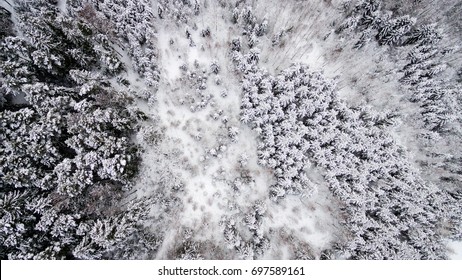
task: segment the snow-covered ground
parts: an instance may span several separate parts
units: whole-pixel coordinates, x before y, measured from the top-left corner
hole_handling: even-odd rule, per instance
[[[166,173],[170,176],[175,176],[182,189],[165,195],[177,197],[177,204],[167,218],[153,214],[152,228],[164,227],[164,238],[156,258],[167,258],[181,244],[185,229],[193,231],[193,241],[213,244],[221,248],[224,244],[223,219],[232,218],[236,220],[245,239],[248,234],[241,220],[257,201],[265,202],[267,210],[262,220],[261,231],[271,240],[270,248],[262,258],[294,258],[293,252],[303,245],[311,256],[320,257],[321,251],[340,239],[340,229],[336,220],[336,206],[319,171],[312,170],[311,180],[318,184],[319,191],[311,198],[289,197],[278,204],[268,199],[269,186],[275,182],[272,172],[257,163],[257,134],[239,121],[241,88],[229,55],[228,42],[240,32],[237,27],[232,28],[229,21],[229,11],[212,2],[194,21],[198,29],[189,31],[194,45],[186,37],[183,29],[171,21],[162,21],[157,30],[158,49],[162,76],[155,103],[143,106],[142,110],[149,116],[154,116],[160,129],[165,135],[160,146],[145,145],[146,152],[143,157],[142,177],[136,187],[140,196],[153,195],[162,190],[159,184],[173,185],[169,182],[158,183],[159,173]],[[217,74],[211,72],[210,64],[215,61],[221,67]],[[224,258],[236,258],[236,252],[225,249]],[[202,37],[200,31],[208,27],[211,32],[211,37]],[[198,90],[197,78],[201,78],[205,89]],[[200,252],[207,258],[214,257],[214,252]],[[162,206],[154,206],[153,213],[163,212]],[[230,129],[235,129],[238,136],[230,137]],[[307,54],[316,57],[317,47]],[[133,74],[130,80],[133,86],[137,84]],[[160,157],[167,163],[160,163]]]
[[[67,13],[67,0],[58,0],[58,7],[61,13]]]
[[[311,197],[290,196],[277,203],[268,198],[269,187],[276,182],[272,171],[257,164],[257,151],[258,141],[256,133],[239,121],[241,84],[229,55],[229,42],[243,34],[239,26],[231,23],[230,7],[223,7],[216,1],[207,1],[198,16],[193,16],[187,24],[168,19],[154,19],[161,77],[159,87],[155,95],[155,102],[138,101],[138,107],[152,119],[143,124],[143,131],[160,136],[153,142],[139,140],[144,149],[141,174],[135,186],[138,196],[156,197],[149,225],[162,241],[156,259],[179,257],[176,253],[186,240],[197,242],[199,254],[206,258],[236,258],[243,257],[230,246],[225,247],[224,224],[231,219],[243,241],[250,240],[252,234],[244,223],[245,215],[251,212],[256,203],[266,203],[266,211],[257,230],[270,240],[270,247],[260,258],[295,258],[294,252],[302,248],[311,257],[319,258],[323,250],[344,239],[339,221],[338,202],[333,198],[323,177],[324,171],[316,168],[306,171],[310,180],[317,185],[318,192]],[[405,147],[407,154],[418,170],[418,161],[424,158],[416,139],[420,127],[417,105],[404,98],[399,84],[396,61],[389,49],[372,42],[360,50],[352,50],[354,40],[342,38],[333,33],[332,24],[341,17],[329,1],[315,1],[299,7],[290,0],[282,4],[278,1],[252,1],[252,9],[259,18],[270,18],[268,29],[272,35],[284,30],[286,34],[278,44],[273,44],[270,36],[258,37],[261,48],[260,65],[274,75],[296,62],[305,63],[315,70],[324,71],[326,76],[337,80],[340,97],[350,106],[366,105],[377,112],[399,112],[399,118],[389,131],[398,145]],[[127,77],[134,92],[144,89],[142,78],[129,67],[130,59],[124,51],[115,46],[127,67]],[[460,258],[460,243],[450,243],[454,251],[453,258]],[[212,71],[212,63],[219,66],[218,74]],[[202,36],[202,31],[209,29],[210,35]],[[401,48],[403,53],[409,49]]]
[[[60,178],[68,178],[82,168],[86,170],[70,184],[72,188],[85,182],[85,189],[93,183],[116,184],[120,192],[131,190],[114,209],[134,213],[136,201],[149,201],[150,212],[147,220],[136,219],[118,249],[104,248],[102,255],[86,255],[81,246],[87,238],[73,220],[69,224],[83,240],[75,250],[67,245],[57,256],[73,252],[76,258],[108,257],[170,259],[232,259],[409,258],[462,259],[462,243],[447,240],[460,238],[461,191],[460,140],[460,82],[462,78],[460,50],[456,46],[458,30],[448,30],[457,11],[444,8],[444,20],[426,12],[432,0],[394,2],[390,0],[267,1],[249,0],[231,1],[179,0],[100,1],[96,0],[21,1],[6,0],[0,2],[2,21],[8,32],[1,32],[0,104],[14,124],[16,111],[29,102],[41,117],[42,102],[35,88],[52,100],[59,99],[64,84],[80,95],[70,98],[78,103],[77,114],[57,110],[53,115],[65,114],[66,121],[57,125],[65,136],[43,136],[60,147],[56,152],[66,163],[75,160],[76,167],[61,170],[61,164],[29,167]],[[133,141],[118,154],[119,144],[111,152],[111,159],[106,158],[107,147],[90,139],[91,147],[74,146],[79,129],[69,140],[67,135],[77,119],[94,111],[80,111],[81,98],[96,106],[115,106],[130,124],[118,131],[118,116],[103,121],[105,130]],[[105,154],[98,172],[80,163],[82,150],[93,156],[96,148]],[[14,148],[10,155],[21,153],[22,135],[8,129],[3,147]],[[15,164],[3,161],[7,171],[23,158],[8,157]],[[0,192],[19,199],[15,188]],[[23,258],[24,249],[11,243],[11,247]],[[85,90],[89,84],[100,84],[104,89]],[[25,175],[10,179],[22,186]],[[115,231],[116,225],[105,237],[91,239],[103,241]],[[32,126],[44,132],[40,119]],[[438,3],[460,9],[448,0]],[[438,20],[438,30],[426,23]],[[28,235],[18,226],[16,236]],[[106,90],[118,101],[112,104]],[[54,205],[68,215],[68,208]],[[90,124],[102,117],[96,113]],[[28,229],[35,233],[37,227],[31,224]],[[9,224],[3,233],[10,237]],[[58,195],[63,186],[58,182]]]
[[[447,243],[450,250],[449,253],[449,258],[455,260],[462,260],[462,242],[458,241],[451,241]]]

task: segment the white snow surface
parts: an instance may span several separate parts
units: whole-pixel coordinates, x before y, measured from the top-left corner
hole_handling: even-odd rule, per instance
[[[212,0],[208,9],[203,9],[198,17],[193,19],[198,30],[190,30],[195,46],[190,46],[181,26],[164,19],[158,26],[157,42],[160,60],[159,64],[162,75],[155,104],[143,105],[141,109],[156,120],[158,127],[165,135],[160,145],[144,145],[142,176],[135,187],[139,196],[154,196],[159,192],[179,200],[179,205],[167,214],[162,205],[154,204],[150,226],[154,231],[163,228],[163,240],[156,258],[161,259],[170,258],[174,250],[181,245],[184,229],[192,229],[194,241],[219,249],[222,254],[202,252],[205,258],[238,258],[235,251],[225,248],[223,232],[220,222],[223,218],[235,218],[241,235],[245,238],[250,234],[241,221],[243,217],[257,201],[265,202],[268,209],[263,218],[261,229],[270,240],[270,247],[261,258],[271,259],[294,258],[293,253],[301,243],[316,257],[333,242],[338,240],[339,227],[335,218],[336,207],[321,175],[311,179],[318,184],[319,192],[311,198],[290,197],[277,204],[269,200],[269,186],[275,182],[271,171],[257,164],[257,134],[239,121],[240,101],[240,85],[229,56],[228,42],[241,31],[236,28],[230,28],[229,10],[225,10]],[[193,72],[207,77],[206,89],[202,92],[211,96],[206,106],[192,113],[188,101],[191,97],[199,102],[201,97],[196,91],[196,87],[189,84],[187,76]],[[232,186],[236,179],[241,180],[243,174],[247,174],[251,182],[244,182],[237,192]],[[237,127],[239,131],[238,137],[233,141],[227,136],[229,127]],[[221,71],[216,75],[210,71],[210,65],[213,60],[218,62]],[[139,78],[128,70],[130,83],[139,88]],[[171,191],[172,182],[180,182],[184,185],[181,191]],[[200,37],[200,30],[210,27],[211,37]],[[248,164],[240,166],[239,159],[244,154],[248,157]],[[165,182],[160,182],[159,173],[166,175]],[[214,82],[220,76],[223,82],[219,86]],[[311,56],[317,55],[318,47],[314,47]],[[179,68],[184,64],[188,67],[187,72]],[[224,91],[228,94],[224,97],[220,94]],[[148,120],[146,126],[152,125]],[[214,114],[220,115],[215,119]]]
[[[61,13],[66,14],[67,12],[67,0],[58,0],[58,7]]]
[[[314,257],[319,258],[323,250],[342,240],[342,229],[335,217],[339,217],[337,203],[330,193],[319,169],[306,170],[310,180],[317,184],[318,192],[310,198],[290,196],[278,203],[268,200],[268,189],[274,182],[273,172],[257,164],[257,134],[239,121],[241,87],[229,55],[229,41],[241,36],[242,30],[231,22],[229,7],[223,9],[217,1],[206,1],[208,6],[187,24],[194,45],[185,37],[186,24],[179,24],[168,19],[153,19],[157,30],[157,40],[161,78],[155,103],[138,101],[139,108],[155,121],[148,121],[143,125],[162,132],[164,136],[156,145],[141,142],[144,148],[142,175],[135,187],[138,196],[161,196],[177,203],[172,206],[161,203],[154,203],[149,227],[156,231],[162,230],[162,242],[156,258],[160,259],[171,258],[181,245],[186,229],[193,231],[192,240],[215,252],[200,251],[204,258],[239,258],[235,250],[224,247],[222,219],[235,219],[239,232],[245,240],[250,234],[242,222],[244,215],[249,212],[257,201],[265,201],[267,208],[260,230],[270,239],[270,248],[259,258],[270,259],[294,258],[293,252],[299,247],[307,248]],[[312,1],[303,9],[298,9],[289,1],[252,1],[252,8],[259,18],[268,17],[271,34],[290,29],[291,34],[278,46],[272,46],[270,36],[258,37],[264,47],[261,51],[260,65],[274,75],[296,62],[307,63],[312,69],[324,71],[327,77],[337,79],[340,97],[351,106],[366,105],[377,111],[399,111],[402,117],[390,131],[398,144],[407,148],[409,158],[416,164],[423,156],[416,141],[418,118],[417,105],[405,100],[400,92],[395,65],[389,56],[388,50],[371,43],[360,50],[352,50],[352,43],[333,38],[331,24],[340,14],[326,8],[331,1]],[[142,79],[128,66],[128,79],[135,91],[143,88]],[[199,91],[189,78],[192,73],[207,78],[205,90]],[[461,243],[449,243],[454,253],[451,258],[460,259]],[[238,136],[233,142],[228,136],[229,127],[238,127]],[[235,180],[241,181],[244,173],[251,179],[235,190]],[[217,76],[209,70],[213,60],[221,67]],[[199,32],[208,27],[211,32],[211,37],[202,37]],[[241,167],[239,160],[243,154],[249,158],[247,165]],[[191,104],[200,104],[206,100],[201,108],[191,108]],[[123,61],[126,66],[130,65],[128,57],[124,54]],[[218,85],[215,81],[219,76],[222,82]],[[173,190],[177,184],[183,186],[178,190]]]
[[[450,241],[448,242],[449,252],[449,258],[453,260],[462,260],[462,242],[460,241]]]

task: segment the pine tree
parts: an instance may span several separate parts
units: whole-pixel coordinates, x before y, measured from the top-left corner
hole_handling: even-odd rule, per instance
[[[145,215],[140,213],[148,208],[148,203],[138,203],[134,206],[122,207],[116,201],[124,194],[121,190],[137,169],[136,148],[128,138],[136,121],[136,114],[125,107],[128,100],[124,94],[110,90],[102,78],[115,74],[120,65],[105,35],[91,33],[87,24],[57,13],[57,7],[46,1],[27,2],[17,11],[21,30],[29,38],[8,37],[1,41],[0,68],[1,93],[7,95],[0,109],[0,202],[0,225],[1,257],[11,259],[111,258],[129,251],[125,244],[136,238],[140,240],[142,229],[139,224]],[[107,62],[107,56],[112,56],[116,59]],[[95,69],[102,69],[96,74]],[[21,100],[13,102],[14,98]]]

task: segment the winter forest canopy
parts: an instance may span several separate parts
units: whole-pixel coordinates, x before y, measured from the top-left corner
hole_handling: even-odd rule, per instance
[[[453,253],[450,242],[462,241],[462,49],[462,2],[453,0],[314,0],[247,0],[0,0],[0,259],[449,259]]]

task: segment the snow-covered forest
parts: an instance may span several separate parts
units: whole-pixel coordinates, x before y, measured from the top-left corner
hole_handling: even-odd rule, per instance
[[[0,259],[418,259],[450,259],[457,253],[454,248],[462,241],[462,4],[457,0],[267,0],[0,0]]]

